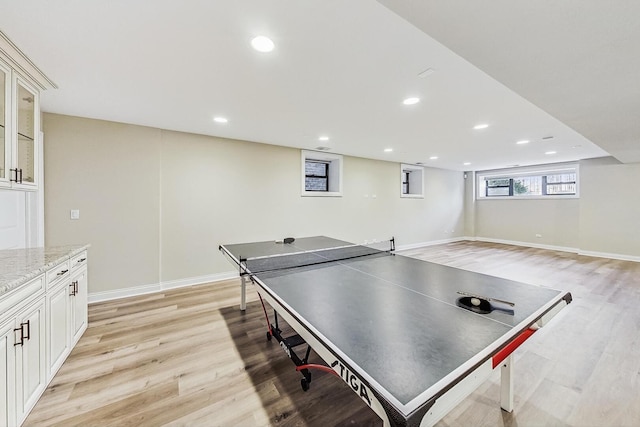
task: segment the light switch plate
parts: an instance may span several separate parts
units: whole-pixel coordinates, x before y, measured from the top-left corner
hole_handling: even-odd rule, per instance
[[[80,211],[77,209],[72,209],[70,212],[70,217],[72,220],[76,220],[80,218]]]

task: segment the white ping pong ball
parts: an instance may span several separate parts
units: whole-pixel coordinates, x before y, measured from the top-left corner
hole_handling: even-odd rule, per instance
[[[474,297],[473,299],[472,297],[470,301],[473,306],[479,306],[481,302],[480,299]]]

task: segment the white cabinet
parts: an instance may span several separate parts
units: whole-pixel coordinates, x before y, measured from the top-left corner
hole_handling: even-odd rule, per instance
[[[12,150],[10,132],[11,114],[10,116],[12,98],[11,95],[11,69],[0,60],[0,186],[9,186],[9,170],[12,166],[12,161],[11,156]]]
[[[39,99],[40,91],[57,88],[56,84],[47,77],[5,34],[0,31],[0,188],[8,188],[22,190],[38,190],[39,161],[41,157],[40,148],[40,112]]]
[[[69,294],[70,280],[63,280],[56,286],[47,292],[46,300],[47,304],[47,342],[46,346],[47,350],[47,377],[52,378],[65,360],[69,351],[70,341],[70,333],[71,329],[70,325]]]
[[[87,252],[83,251],[70,259],[57,265],[46,272],[47,288],[47,342],[48,378],[52,379],[55,374],[87,328],[88,318]]]
[[[0,385],[0,426],[12,426],[21,423],[37,401],[46,386],[45,333],[44,278],[40,276],[30,281],[22,287],[0,299],[0,308],[3,314],[0,318]]]
[[[7,322],[0,325],[0,426],[10,426],[15,424],[15,361],[14,338],[14,322]]]
[[[64,251],[68,255],[60,257],[56,255],[56,261],[40,269],[36,276],[5,293],[0,295],[0,427],[9,426],[19,426],[25,419],[57,371],[62,365],[87,327],[87,252],[83,247],[81,252],[69,257],[69,251]],[[47,259],[46,252],[42,258]]]
[[[39,91],[25,79],[21,77],[5,63],[0,60],[0,187],[4,187],[25,190],[37,190],[38,178],[38,171],[39,145],[37,140],[39,136],[40,122]]]
[[[16,340],[16,393],[17,415],[18,423],[22,422],[28,413],[33,407],[46,387],[45,335],[45,308],[43,299],[39,299],[32,305],[23,310],[16,318]]]
[[[87,328],[88,314],[88,292],[87,269],[86,265],[72,273],[71,282],[70,298],[71,328],[71,342],[75,345]]]

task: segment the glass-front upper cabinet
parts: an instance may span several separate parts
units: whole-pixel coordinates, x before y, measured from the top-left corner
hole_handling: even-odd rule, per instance
[[[36,168],[36,112],[37,98],[36,91],[29,90],[19,79],[16,83],[16,112],[17,116],[16,121],[16,151],[14,155],[15,162],[14,163],[17,170],[17,178],[16,178],[18,184],[36,184],[35,172]]]
[[[39,92],[1,61],[0,62],[0,187],[11,188],[21,190],[37,190],[38,178],[38,169],[39,105]]]
[[[0,182],[8,180],[7,175],[10,160],[9,139],[7,124],[9,120],[8,113],[10,102],[9,95],[10,91],[8,86],[10,82],[9,75],[9,70],[2,67],[2,63],[0,63]]]

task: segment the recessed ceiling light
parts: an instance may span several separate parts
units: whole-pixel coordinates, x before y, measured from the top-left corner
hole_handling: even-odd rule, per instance
[[[521,141],[517,141],[516,144],[521,145],[527,144],[531,141],[527,140],[519,140]]]
[[[391,148],[386,148],[385,147],[384,152],[391,152],[394,150]]]
[[[412,105],[417,104],[420,100],[420,98],[414,97],[410,97],[403,100],[403,102],[404,105]]]
[[[573,149],[582,147],[582,145],[575,145],[571,147],[573,148]]]
[[[257,51],[265,53],[270,52],[274,49],[275,46],[272,40],[265,36],[257,36],[251,40],[251,44],[253,48]]]
[[[464,161],[463,165],[467,166],[472,164],[469,162],[465,162]]]
[[[329,137],[327,136],[320,136],[318,139],[318,140],[323,141],[328,141],[329,139]]]
[[[487,124],[479,124],[475,126],[474,125],[473,129],[478,130],[487,128],[490,126]]]
[[[551,155],[556,154],[556,151],[548,151],[544,153],[547,155]]]
[[[428,159],[433,160],[439,159],[438,158],[438,156],[432,156]]]
[[[217,123],[227,123],[228,121],[228,119],[224,117],[214,117],[213,121],[214,120]]]

